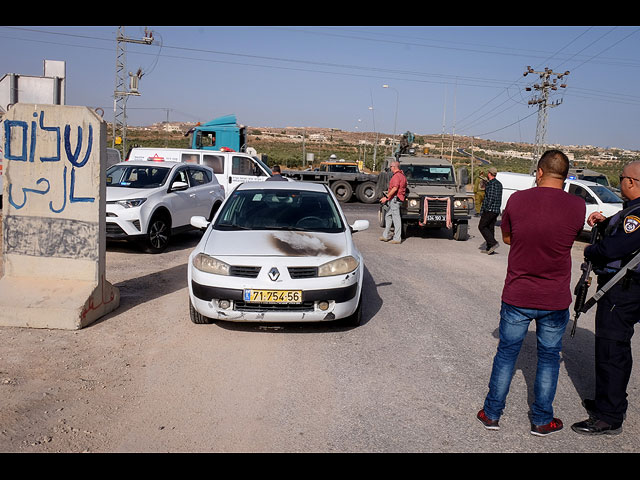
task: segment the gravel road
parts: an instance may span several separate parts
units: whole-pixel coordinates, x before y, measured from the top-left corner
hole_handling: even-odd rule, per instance
[[[0,327],[0,452],[638,452],[640,385],[637,368],[630,381],[630,408],[622,435],[590,439],[571,432],[569,424],[587,418],[579,400],[593,392],[594,309],[581,317],[575,339],[566,334],[555,412],[565,423],[565,429],[547,438],[530,436],[528,413],[535,372],[535,337],[532,326],[520,356],[499,432],[487,432],[474,417],[484,399],[497,338],[499,304],[509,248],[502,245],[494,256],[480,255],[476,218],[471,221],[472,238],[465,242],[452,241],[445,230],[408,238],[401,246],[381,243],[375,205],[351,204],[344,207],[350,220],[370,219],[371,227],[355,236],[366,262],[364,323],[357,329],[330,324],[267,325],[223,323],[196,325],[189,321],[186,259],[201,235],[197,231],[176,237],[171,248],[161,255],[146,255],[125,244],[107,245],[107,279],[121,290],[121,307],[79,332]],[[576,242],[573,252],[574,281],[578,276],[584,242]],[[639,352],[637,335],[632,347]]]

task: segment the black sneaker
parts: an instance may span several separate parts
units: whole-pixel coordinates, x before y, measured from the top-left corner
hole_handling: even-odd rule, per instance
[[[545,436],[559,431],[563,428],[563,424],[561,420],[557,418],[553,418],[552,421],[545,425],[537,425],[531,424],[531,434],[538,436]]]
[[[579,434],[592,436],[599,435],[616,435],[622,432],[622,424],[616,424],[612,425],[592,417],[584,421],[576,423],[571,426],[572,430]]]
[[[499,428],[498,420],[492,420],[487,417],[484,411],[484,409],[483,409],[479,411],[477,415],[477,419],[483,424],[486,429],[491,430],[499,430],[500,426]]]

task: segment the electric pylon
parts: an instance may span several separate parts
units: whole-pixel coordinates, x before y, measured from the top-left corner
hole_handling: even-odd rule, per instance
[[[545,67],[544,71],[534,71],[529,65],[523,75],[526,76],[531,73],[539,75],[541,82],[533,85],[533,88],[540,93],[527,102],[530,105],[538,105],[538,114],[535,144],[532,162],[532,171],[534,171],[538,161],[544,150],[548,118],[548,109],[556,107],[562,103],[562,99],[550,103],[549,99],[551,91],[556,91],[558,87],[566,88],[566,83],[557,84],[557,80],[562,80],[564,76],[569,75],[569,70],[562,73],[555,73],[552,69]],[[526,91],[531,91],[532,87],[526,87]]]
[[[126,112],[126,103],[128,96],[133,95],[139,96],[138,83],[143,74],[142,70],[138,68],[138,72],[135,75],[129,72],[130,79],[129,88],[126,88],[124,74],[126,67],[126,54],[125,43],[136,43],[149,45],[153,43],[153,34],[145,29],[145,36],[140,40],[132,39],[124,36],[124,26],[119,26],[116,41],[116,74],[114,96],[114,111],[113,134],[112,146],[116,149],[116,145],[120,142],[122,153],[122,159],[126,154],[126,131],[127,127]]]

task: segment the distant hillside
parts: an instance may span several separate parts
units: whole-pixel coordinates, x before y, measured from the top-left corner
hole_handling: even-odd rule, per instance
[[[378,170],[384,157],[392,154],[400,136],[379,132],[354,132],[328,128],[247,126],[248,144],[267,160],[270,165],[279,164],[290,168],[308,166],[311,157],[316,164],[333,154],[348,161],[362,160],[367,170]],[[430,154],[441,155],[451,159],[457,165],[471,167],[470,153],[490,163],[500,170],[528,173],[532,163],[533,143],[501,142],[455,135],[429,134],[415,134],[414,145],[421,150],[426,148]],[[621,165],[633,160],[640,160],[640,152],[614,148],[606,149],[592,146],[550,145],[547,148],[558,148],[566,153],[575,165],[603,172],[608,176],[612,184],[617,185]],[[154,146],[176,148],[188,148],[190,138],[183,135],[194,123],[169,123],[163,122],[147,127],[127,127],[127,145]],[[483,164],[477,161],[474,165],[474,177]]]

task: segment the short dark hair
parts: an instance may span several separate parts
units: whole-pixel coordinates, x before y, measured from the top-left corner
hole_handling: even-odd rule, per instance
[[[555,177],[566,178],[567,176],[570,164],[567,155],[559,150],[553,149],[544,152],[539,161],[537,167],[543,171],[543,174]]]
[[[272,172],[276,173],[280,173],[281,171],[281,170],[279,165],[276,165],[271,168]]]

